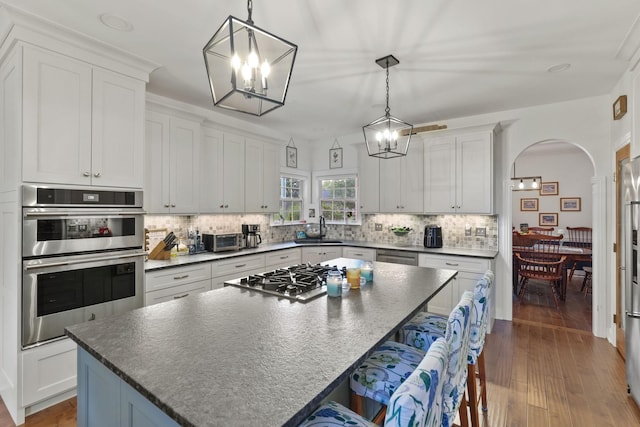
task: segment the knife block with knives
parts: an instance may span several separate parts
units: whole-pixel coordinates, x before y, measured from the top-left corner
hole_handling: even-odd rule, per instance
[[[166,260],[170,259],[171,253],[171,249],[177,244],[178,240],[177,236],[172,232],[171,232],[152,249],[148,256],[148,259],[157,260]]]

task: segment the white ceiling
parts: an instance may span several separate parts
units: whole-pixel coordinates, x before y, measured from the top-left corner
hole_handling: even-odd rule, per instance
[[[363,125],[383,115],[385,98],[385,72],[373,61],[388,54],[396,56],[401,63],[390,69],[390,105],[392,115],[414,124],[443,122],[447,119],[605,94],[609,93],[629,65],[630,45],[635,46],[633,29],[640,12],[638,0],[486,0],[253,0],[253,18],[256,25],[298,45],[299,49],[285,106],[259,118],[216,108],[216,112],[251,121],[303,140],[332,140],[337,136],[358,133]],[[213,108],[201,49],[229,14],[243,20],[247,18],[246,0],[0,0],[8,4],[40,16],[162,65],[151,74],[148,91],[209,109]],[[128,19],[134,27],[130,32],[115,31],[101,24],[98,16],[105,12]],[[548,67],[568,62],[572,66],[562,73],[548,73]]]

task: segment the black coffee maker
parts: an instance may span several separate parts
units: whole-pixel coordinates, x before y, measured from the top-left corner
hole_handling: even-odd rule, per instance
[[[242,231],[244,243],[244,248],[255,248],[262,242],[260,234],[259,235],[260,228],[259,224],[242,224]]]
[[[441,248],[443,245],[442,234],[442,230],[440,226],[429,225],[425,227],[424,236],[424,246],[428,248]]]

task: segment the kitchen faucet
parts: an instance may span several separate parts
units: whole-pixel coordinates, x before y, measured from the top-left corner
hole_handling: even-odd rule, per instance
[[[320,236],[318,237],[322,238],[325,236],[326,226],[325,220],[324,216],[319,216],[319,232]]]

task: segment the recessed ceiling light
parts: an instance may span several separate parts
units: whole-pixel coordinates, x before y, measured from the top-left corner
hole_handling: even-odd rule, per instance
[[[129,21],[124,18],[114,15],[108,13],[104,13],[99,16],[99,20],[106,26],[113,29],[120,31],[128,32],[133,30],[133,25]]]
[[[566,63],[560,63],[562,64],[557,64],[552,66],[547,69],[547,72],[552,73],[557,73],[562,72],[570,68],[572,64]]]

